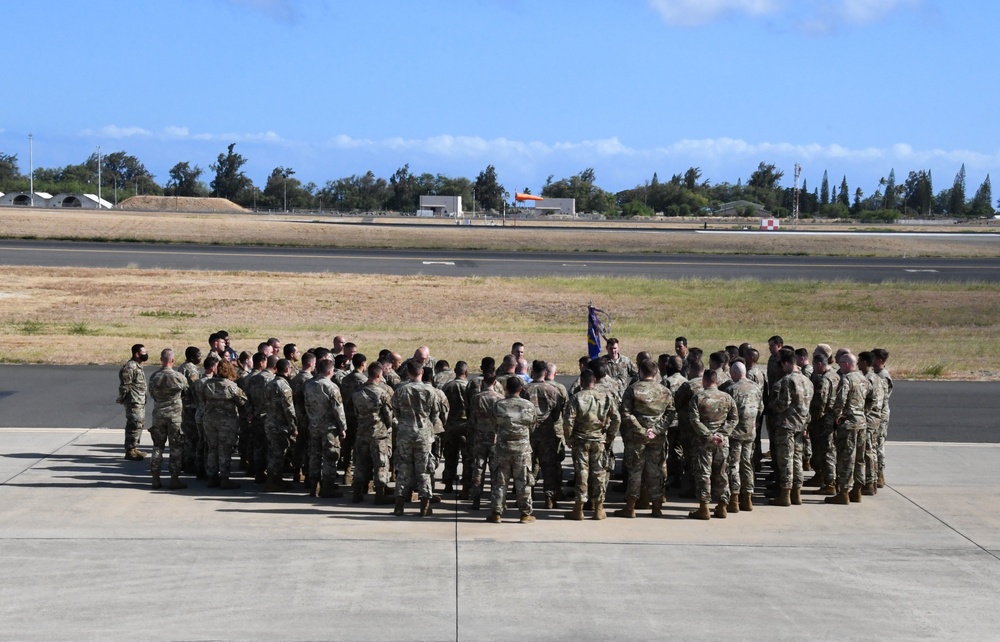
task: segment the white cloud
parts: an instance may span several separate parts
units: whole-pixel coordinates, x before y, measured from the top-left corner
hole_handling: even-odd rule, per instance
[[[781,2],[777,0],[650,0],[649,5],[659,13],[669,25],[686,27],[701,26],[735,14],[744,14],[751,17],[760,17],[773,14],[781,10]]]
[[[815,34],[830,34],[846,26],[859,27],[883,21],[897,11],[919,9],[924,0],[648,0],[650,8],[657,12],[668,25],[678,27],[698,27],[720,22],[733,17],[742,16],[752,19],[765,19],[789,26],[806,33]]]
[[[164,129],[164,136],[170,138],[185,138],[189,136],[189,131],[187,127],[179,126],[169,126]]]
[[[123,127],[112,125],[107,125],[95,131],[88,128],[82,132],[83,135],[92,137],[96,136],[105,138],[118,139],[137,137],[148,137],[152,135],[152,131],[136,126],[129,126]]]

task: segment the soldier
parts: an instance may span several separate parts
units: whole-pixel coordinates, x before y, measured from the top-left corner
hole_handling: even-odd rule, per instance
[[[881,424],[881,413],[885,404],[886,386],[885,380],[877,375],[873,370],[874,358],[872,352],[865,351],[858,355],[858,367],[868,382],[869,392],[865,400],[866,437],[865,442],[865,483],[860,494],[872,496],[877,493],[877,483],[878,464],[877,459],[878,437]]]
[[[395,368],[401,363],[401,358],[399,354],[394,352],[390,352],[384,357],[380,357],[379,361],[383,367],[383,372],[382,379],[385,384],[394,390],[402,381],[399,375],[395,372]]]
[[[150,433],[154,445],[151,460],[152,488],[157,489],[161,488],[160,476],[163,450],[169,440],[170,451],[169,465],[171,476],[169,489],[174,490],[188,488],[179,478],[182,466],[184,435],[182,431],[182,420],[183,406],[181,396],[188,386],[187,381],[182,374],[174,370],[174,354],[172,349],[166,348],[161,353],[161,368],[150,377],[149,392],[154,401],[153,420]]]
[[[830,367],[829,362],[830,355],[816,349],[813,358],[813,380],[814,393],[810,406],[810,419],[809,436],[813,444],[813,453],[815,476],[803,485],[820,487],[816,494],[831,495],[835,494],[836,467],[836,448],[835,444],[836,420],[832,413],[840,378],[839,373]]]
[[[680,458],[675,475],[681,478],[681,487],[679,495],[683,498],[695,498],[695,476],[697,469],[698,450],[696,446],[695,433],[691,424],[690,413],[690,401],[703,390],[703,379],[704,367],[700,359],[693,359],[688,363],[690,379],[680,386],[674,393],[674,402],[678,417],[678,425],[676,445],[670,439],[670,447],[675,457]]]
[[[645,491],[652,505],[652,516],[662,516],[663,489],[663,470],[668,428],[676,416],[671,391],[657,381],[657,367],[652,360],[647,359],[639,363],[639,380],[626,389],[621,404],[621,434],[625,445],[624,462],[628,472],[628,483],[625,508],[615,512],[618,517],[634,518],[636,506],[641,491]]]
[[[447,383],[455,378],[456,372],[452,370],[450,364],[447,360],[441,359],[436,362],[434,368],[433,385],[437,388],[441,389]]]
[[[458,462],[461,455],[463,467],[463,488],[460,497],[467,500],[472,469],[469,457],[468,434],[468,381],[467,376],[468,364],[464,361],[458,361],[452,374],[452,378],[441,386],[441,390],[447,399],[449,408],[447,420],[442,438],[442,447],[444,458],[443,478],[445,483],[443,493],[453,493],[453,484],[457,478]],[[435,378],[436,385],[440,372]],[[437,363],[448,363],[442,360]]]
[[[343,353],[344,346],[347,340],[341,335],[337,335],[333,337],[333,345],[330,351],[331,359],[335,359],[339,355]]]
[[[510,353],[516,360],[520,360],[525,358],[525,348],[523,343],[518,341],[512,344]]]
[[[885,451],[885,443],[887,436],[890,412],[889,400],[893,389],[893,380],[885,365],[889,357],[889,352],[882,348],[874,348],[872,352],[874,359],[874,372],[885,382],[885,393],[876,447],[877,465],[877,477],[876,486],[880,488],[884,487]]]
[[[351,370],[351,359],[344,354],[339,354],[334,359],[334,370],[331,379],[339,388],[344,380]]]
[[[391,452],[391,437],[394,420],[392,405],[393,390],[382,382],[384,367],[379,361],[367,367],[367,380],[353,395],[353,406],[357,421],[357,430],[354,449],[353,503],[361,503],[366,492],[369,481],[373,481],[376,506],[393,503],[386,491],[390,476]]]
[[[776,496],[770,501],[771,505],[782,506],[801,505],[801,488],[803,481],[803,434],[808,426],[810,406],[813,395],[813,384],[800,372],[796,353],[781,352],[780,362],[784,376],[777,383],[772,407],[775,423],[771,445],[772,451],[778,453],[776,460],[780,465],[779,472],[779,489]]]
[[[730,437],[729,470],[730,494],[729,512],[753,511],[752,499],[755,477],[753,463],[753,451],[758,419],[764,410],[760,388],[746,377],[746,366],[741,363],[733,363],[730,368],[730,374],[733,382],[728,391],[736,404],[738,415],[738,422]]]
[[[205,434],[206,470],[209,479],[208,486],[230,490],[239,488],[240,484],[230,480],[232,452],[237,442],[239,427],[239,408],[247,404],[247,397],[237,384],[223,376],[214,358],[206,360],[205,380],[199,382],[200,396],[204,401],[203,425]]]
[[[250,460],[249,471],[255,475],[254,483],[264,484],[267,465],[267,448],[266,423],[268,410],[265,389],[268,384],[274,379],[277,360],[273,355],[265,357],[262,351],[253,357],[254,368],[258,363],[262,366],[260,371],[250,376],[246,383],[251,429],[251,442],[248,448],[248,456]]]
[[[224,351],[226,356],[225,361],[235,362],[239,360],[239,356],[231,345],[231,339],[227,330],[219,330],[216,334],[223,339],[224,347]],[[244,351],[247,355],[248,360],[250,355]]]
[[[315,353],[307,352],[300,356],[301,369],[290,379],[297,422],[297,435],[293,447],[292,467],[293,471],[293,481],[298,481],[300,478],[308,484],[309,417],[305,407],[304,392],[304,386],[314,375],[316,360]],[[300,355],[294,344],[286,344],[286,350],[289,345],[294,348],[293,354]]]
[[[532,511],[532,490],[530,482],[531,454],[531,437],[539,418],[534,404],[521,396],[523,381],[518,377],[509,377],[506,383],[506,397],[496,402],[490,419],[496,435],[496,444],[493,452],[491,513],[485,520],[492,523],[500,523],[506,499],[506,488],[511,479],[514,483],[521,523],[530,523],[535,521]]]
[[[709,354],[709,368],[716,373],[720,388],[730,381],[730,377],[725,367],[728,363],[728,355],[723,351],[718,351]]]
[[[702,378],[702,389],[689,402],[689,422],[694,435],[693,445],[697,452],[696,494],[700,504],[699,509],[690,512],[688,518],[707,520],[711,517],[708,506],[714,496],[718,502],[714,514],[717,518],[726,518],[729,499],[728,463],[729,437],[739,421],[739,414],[734,399],[718,389],[718,374],[712,370],[706,370]]]
[[[393,398],[393,409],[398,425],[395,459],[396,473],[396,491],[394,515],[400,516],[404,514],[404,504],[412,486],[416,487],[420,502],[420,516],[429,516],[433,513],[430,505],[432,493],[430,468],[431,462],[431,450],[434,439],[435,424],[443,424],[442,419],[439,415],[440,404],[432,386],[421,381],[422,367],[411,359],[405,366],[407,381],[400,385]]]
[[[826,503],[843,505],[861,501],[861,488],[864,483],[864,441],[867,427],[865,417],[865,400],[868,394],[868,384],[865,378],[857,369],[857,358],[848,352],[840,355],[838,361],[840,368],[840,380],[832,412],[836,418],[837,484],[837,495],[825,498]]]
[[[687,338],[683,336],[676,337],[674,343],[675,355],[681,359],[682,364],[680,372],[683,377],[688,381],[691,377],[689,370],[690,360],[691,362],[689,351]]]
[[[293,380],[300,370],[299,363],[301,357],[301,353],[295,343],[288,343],[283,346],[283,354],[286,360],[290,362],[289,381]]]
[[[141,438],[145,416],[145,402],[147,391],[146,381],[141,364],[148,360],[148,351],[142,344],[134,344],[131,351],[132,357],[124,364],[119,373],[120,386],[116,403],[124,405],[126,420],[124,443],[125,460],[140,461],[147,455],[137,449]]]
[[[265,484],[265,491],[279,492],[289,490],[290,486],[282,480],[286,452],[297,433],[297,425],[292,392],[288,379],[291,365],[287,359],[277,360],[275,377],[267,385],[264,390],[267,413],[265,427],[268,446],[267,480]]]
[[[500,365],[497,371],[496,378],[498,384],[501,388],[501,390],[505,390],[505,383],[507,378],[514,376],[516,376],[515,371],[517,364],[517,360],[511,355],[509,354],[504,356]]]
[[[581,374],[585,370],[589,369],[590,357],[585,355],[578,359],[578,368]],[[581,390],[580,380],[579,375],[570,387],[568,391],[568,398],[572,398],[575,394]]]
[[[199,437],[195,415],[197,407],[197,401],[195,397],[195,384],[201,376],[197,367],[202,361],[202,352],[197,346],[188,346],[185,351],[185,361],[177,370],[187,379],[188,387],[182,395],[183,412],[182,417],[182,430],[185,436],[182,460],[182,471],[191,474],[196,474],[204,471],[204,457],[199,461],[198,455]],[[204,445],[200,450],[204,451]]]
[[[609,393],[595,388],[596,377],[590,369],[581,373],[580,379],[581,389],[569,402],[563,423],[564,437],[573,447],[573,459],[577,486],[574,509],[565,515],[567,519],[582,521],[584,504],[589,500],[593,501],[594,519],[601,520],[607,518],[603,508],[607,479],[605,449],[610,448],[618,432],[621,419],[617,404]]]
[[[491,367],[484,369],[480,382],[482,389],[471,396],[468,406],[469,433],[472,443],[470,461],[472,476],[469,497],[472,501],[472,510],[479,510],[481,505],[481,495],[484,483],[484,473],[492,463],[492,455],[496,437],[495,428],[491,420],[493,405],[505,397],[495,389],[496,378],[495,373]],[[469,384],[470,390],[474,384]]]
[[[521,395],[534,405],[537,415],[537,425],[533,430],[531,437],[531,450],[533,459],[537,459],[542,478],[545,497],[545,508],[550,509],[558,508],[557,501],[561,496],[562,472],[562,462],[565,456],[565,447],[561,422],[566,400],[565,393],[558,387],[546,379],[547,363],[536,359],[532,366],[532,381],[522,389]],[[533,472],[532,477],[537,477]]]
[[[620,341],[613,337],[606,340],[606,354],[608,362],[612,364],[609,368],[608,374],[620,382],[620,386],[623,391],[633,376],[637,375],[638,371],[637,366],[626,356],[620,353]]]
[[[352,369],[340,382],[341,395],[343,400],[345,417],[347,424],[346,437],[342,445],[340,467],[344,472],[344,485],[350,485],[353,479],[352,458],[357,427],[357,419],[353,406],[353,394],[362,387],[367,380],[367,356],[361,353],[354,353],[351,358]],[[349,344],[345,348],[345,355],[348,348]]]
[[[328,359],[318,361],[315,376],[304,385],[303,390],[304,403],[309,419],[309,462],[308,466],[310,497],[335,498],[344,496],[337,486],[337,466],[341,450],[341,442],[346,436],[346,421],[340,388],[332,380],[334,362]]]

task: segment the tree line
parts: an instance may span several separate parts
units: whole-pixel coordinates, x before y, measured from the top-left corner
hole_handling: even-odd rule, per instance
[[[158,183],[138,158],[123,151],[91,155],[82,164],[34,169],[35,190],[53,193],[96,193],[99,175],[104,197],[116,203],[134,194],[223,197],[249,209],[279,211],[298,210],[414,212],[422,195],[461,196],[466,209],[501,211],[513,196],[499,181],[495,167],[490,164],[473,179],[428,173],[413,174],[407,163],[386,179],[371,172],[326,181],[323,186],[297,179],[295,169],[276,166],[260,188],[245,173],[247,158],[236,151],[234,142],[205,169],[186,161],[173,165],[164,184]],[[746,181],[711,183],[696,166],[662,181],[655,172],[651,178],[630,189],[612,193],[599,187],[593,167],[557,180],[550,174],[541,190],[541,197],[575,199],[577,212],[594,212],[613,217],[706,215],[719,210],[724,204],[741,203],[733,213],[752,217],[760,209],[782,218],[794,211],[796,189],[781,183],[785,173],[772,164],[761,161]],[[903,217],[948,216],[962,218],[990,217],[995,214],[989,174],[970,198],[967,191],[964,163],[949,186],[935,193],[931,170],[913,170],[900,182],[892,168],[869,195],[857,186],[852,190],[845,175],[837,185],[824,170],[821,185],[811,188],[804,179],[798,194],[799,216],[814,218],[849,218],[890,221]],[[0,192],[28,191],[30,178],[21,172],[16,154],[0,153]]]

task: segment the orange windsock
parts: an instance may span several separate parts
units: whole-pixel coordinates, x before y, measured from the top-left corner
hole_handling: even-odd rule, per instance
[[[543,197],[522,193],[515,193],[515,200],[519,202],[528,201],[540,201],[544,200]]]

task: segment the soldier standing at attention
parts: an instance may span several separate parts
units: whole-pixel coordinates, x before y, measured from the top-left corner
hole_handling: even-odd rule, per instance
[[[206,458],[205,463],[206,473],[209,479],[208,486],[213,488],[217,487],[226,490],[238,489],[240,484],[230,480],[232,453],[239,434],[239,408],[246,404],[247,398],[244,392],[233,382],[223,376],[219,371],[219,363],[211,356],[206,362],[205,379],[200,382],[200,394],[205,406],[203,420]]]
[[[185,351],[185,361],[178,370],[187,380],[188,386],[182,397],[183,408],[182,427],[185,437],[183,457],[183,471],[192,474],[197,474],[198,470],[197,448],[198,438],[196,418],[197,401],[195,397],[195,384],[201,376],[198,367],[202,360],[202,351],[195,346],[189,346]]]
[[[562,474],[562,463],[565,451],[563,443],[561,422],[566,400],[565,393],[551,382],[546,380],[547,363],[537,359],[532,366],[532,381],[523,388],[522,396],[530,401],[535,407],[537,414],[537,425],[532,432],[531,441],[532,460],[537,462],[542,477],[545,497],[545,505],[547,509],[557,508],[557,500],[561,494]]]
[[[631,359],[620,352],[620,343],[618,339],[612,337],[607,340],[606,345],[606,352],[607,360],[611,365],[608,374],[619,381],[623,390],[628,385],[632,377],[638,375],[638,369]]]
[[[782,351],[780,359],[783,375],[775,386],[775,397],[772,403],[773,416],[775,420],[773,433],[768,429],[772,437],[771,448],[778,456],[774,459],[779,465],[779,488],[776,496],[770,501],[771,505],[782,506],[801,505],[801,489],[803,482],[803,435],[808,426],[810,405],[813,395],[813,384],[799,371],[797,354]]]
[[[618,432],[621,420],[618,405],[609,393],[595,388],[596,376],[592,370],[588,369],[581,372],[580,380],[581,390],[571,398],[564,417],[564,435],[568,443],[572,443],[576,485],[576,496],[573,510],[565,518],[578,521],[584,519],[583,508],[588,499],[593,502],[594,512],[593,518],[599,520],[606,519],[606,514],[603,508],[607,478],[605,449],[611,447]]]
[[[500,524],[503,509],[505,505],[507,484],[513,479],[521,523],[530,523],[535,521],[532,511],[532,490],[529,480],[531,465],[531,452],[530,439],[538,420],[538,413],[533,403],[520,396],[524,382],[518,377],[509,377],[506,383],[506,397],[494,404],[491,419],[496,435],[496,443],[491,474],[492,484],[492,510],[486,521]]]
[[[353,405],[353,394],[362,387],[367,380],[367,357],[362,353],[354,353],[351,357],[351,371],[339,382],[344,408],[345,418],[347,423],[346,436],[342,445],[340,466],[344,471],[344,481],[345,485],[351,484],[353,479],[353,471],[352,464],[354,443],[357,426],[357,420]]]
[[[340,389],[331,379],[335,363],[329,359],[322,359],[318,363],[315,376],[304,385],[303,392],[305,406],[309,419],[309,462],[308,467],[310,496],[325,498],[337,498],[343,495],[336,482],[337,476],[337,467],[341,451],[341,441],[346,437],[346,421]]]
[[[874,359],[873,370],[885,382],[885,392],[876,449],[878,470],[876,484],[878,488],[884,487],[885,449],[890,413],[889,401],[893,388],[893,380],[885,364],[889,357],[889,352],[883,348],[873,348],[872,352]]]
[[[717,518],[726,518],[729,499],[728,464],[729,438],[739,419],[739,413],[733,398],[718,389],[718,374],[712,370],[705,370],[702,379],[702,390],[691,399],[689,406],[689,422],[694,435],[693,445],[697,455],[695,459],[697,469],[696,480],[696,494],[701,506],[688,514],[690,518],[708,520],[710,516],[708,505],[714,497],[718,502],[714,513]]]
[[[866,351],[858,354],[858,366],[869,385],[869,391],[865,401],[866,432],[865,457],[865,483],[860,494],[871,496],[877,494],[877,475],[878,469],[877,458],[878,436],[881,423],[881,414],[885,403],[886,387],[885,380],[878,376],[873,370],[874,358],[872,352]]]
[[[732,396],[737,407],[739,417],[738,422],[730,437],[729,476],[731,497],[728,512],[753,511],[752,497],[754,489],[755,473],[753,466],[753,451],[758,419],[763,411],[762,395],[758,386],[746,377],[745,365],[737,362],[731,365],[730,372],[733,382],[728,392]]]
[[[265,357],[263,351],[252,358],[255,368],[259,361],[263,367],[259,372],[250,376],[247,382],[245,391],[250,403],[251,443],[247,453],[250,458],[250,469],[255,475],[254,483],[264,483],[267,464],[267,438],[265,428],[268,409],[265,391],[266,386],[273,380],[277,360],[273,355]]]
[[[864,440],[866,436],[865,401],[868,394],[868,383],[864,376],[857,370],[857,359],[853,354],[846,352],[837,357],[840,368],[840,380],[832,412],[836,419],[837,483],[837,495],[825,498],[826,503],[843,505],[861,501],[861,488],[864,482]]]
[[[458,361],[455,365],[452,378],[441,386],[441,390],[447,399],[449,410],[444,432],[442,436],[442,447],[445,464],[443,474],[444,486],[443,493],[453,493],[453,484],[457,475],[458,465],[460,455],[463,464],[462,487],[460,498],[467,499],[472,470],[468,434],[468,381],[467,376],[468,364],[464,361]]]
[[[404,363],[406,381],[397,388],[393,397],[393,409],[398,425],[395,457],[396,477],[394,516],[404,515],[404,504],[412,488],[416,488],[420,501],[420,516],[429,516],[433,513],[430,505],[432,494],[430,466],[436,424],[443,424],[443,418],[439,416],[439,402],[432,385],[422,382],[423,368],[415,359]]]
[[[119,373],[120,386],[116,403],[121,404],[125,407],[126,422],[124,443],[125,459],[132,461],[141,461],[147,455],[137,449],[142,433],[145,415],[145,400],[147,392],[146,380],[142,368],[142,363],[148,360],[148,354],[146,348],[141,344],[134,344],[132,348],[130,360],[124,364]]]
[[[188,386],[187,381],[182,374],[173,369],[174,363],[174,354],[172,349],[166,348],[161,353],[161,368],[151,376],[149,388],[150,394],[154,401],[153,422],[150,431],[154,446],[151,461],[152,488],[157,489],[161,487],[160,476],[163,450],[169,440],[170,452],[169,465],[171,476],[169,489],[174,490],[188,488],[179,478],[182,466],[184,435],[182,431],[182,420],[183,406],[181,396]]]
[[[289,490],[289,485],[282,480],[286,452],[290,445],[291,439],[298,433],[292,392],[288,379],[291,365],[287,359],[280,359],[276,364],[275,378],[265,386],[264,394],[267,411],[265,430],[267,441],[267,477],[264,490],[276,492]]]
[[[367,366],[368,379],[365,384],[353,394],[353,404],[357,419],[357,430],[354,449],[353,503],[361,503],[366,492],[369,481],[373,481],[376,505],[393,503],[385,492],[390,479],[392,427],[395,422],[392,410],[393,390],[382,382],[384,367],[379,361]]]
[[[305,407],[304,394],[304,387],[307,382],[312,379],[315,368],[316,358],[315,353],[307,352],[301,355],[301,369],[290,380],[296,414],[298,435],[293,446],[292,464],[293,468],[293,481],[298,481],[300,475],[308,484],[309,417]],[[299,353],[296,347],[295,354]]]
[[[481,494],[483,489],[485,472],[492,463],[493,451],[495,444],[495,430],[491,420],[493,406],[504,397],[495,389],[496,377],[492,364],[493,359],[488,359],[491,363],[487,365],[484,359],[483,374],[477,384],[470,384],[469,388],[481,386],[482,390],[475,393],[470,397],[468,407],[469,437],[472,443],[470,461],[468,465],[472,467],[472,475],[469,496],[472,502],[471,510],[479,510],[481,506]]]

